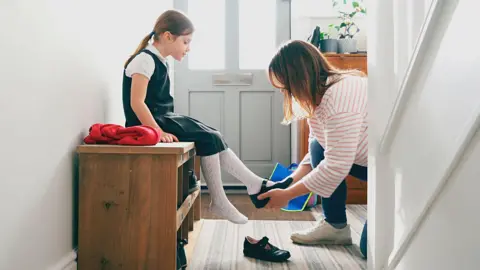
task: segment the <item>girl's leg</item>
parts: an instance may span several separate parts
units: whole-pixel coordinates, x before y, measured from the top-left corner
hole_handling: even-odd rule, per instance
[[[292,183],[293,179],[287,179],[283,181],[279,182],[268,181],[258,176],[245,166],[245,165],[235,154],[231,149],[226,149],[220,153],[220,160],[222,168],[242,182],[247,188],[247,192],[250,196],[252,202],[256,208],[262,208],[268,203],[269,199],[260,200],[256,199],[259,194],[266,192],[271,189],[285,189]]]
[[[213,155],[201,157],[201,167],[211,198],[211,202],[210,209],[213,213],[222,217],[234,223],[239,224],[243,224],[247,223],[248,219],[235,208],[228,199],[224,191],[222,182],[221,177],[221,172],[220,165],[219,154],[213,154]]]
[[[237,156],[232,150],[228,148],[220,153],[220,157],[221,167],[227,172],[242,182],[246,186],[248,195],[255,194],[259,193],[261,189],[262,183],[265,179],[258,176],[249,169]],[[267,187],[273,186],[276,183],[272,181],[267,181],[266,184]]]

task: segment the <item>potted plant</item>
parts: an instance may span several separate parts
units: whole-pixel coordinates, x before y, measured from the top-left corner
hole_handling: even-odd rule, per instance
[[[360,30],[353,20],[356,14],[359,13],[366,14],[366,9],[357,1],[351,1],[351,7],[344,10],[339,10],[340,16],[338,17],[342,20],[340,24],[335,27],[338,32],[338,53],[346,53],[357,52],[357,40],[353,38]],[[339,0],[333,0],[333,6],[336,7]],[[346,3],[346,0],[343,0],[344,4]]]
[[[331,36],[332,29],[334,28],[334,24],[330,24],[327,32],[323,31],[320,32],[320,40],[319,45],[321,52],[326,53],[337,53],[337,44],[338,40],[336,39],[332,39]]]

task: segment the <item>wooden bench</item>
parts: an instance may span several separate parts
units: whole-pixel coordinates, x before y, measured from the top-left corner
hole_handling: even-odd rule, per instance
[[[79,156],[79,197],[78,266],[80,270],[129,269],[176,270],[176,251],[177,239],[188,239],[188,233],[194,229],[194,222],[200,220],[200,189],[188,195],[188,172],[193,169],[200,180],[199,165],[196,161],[194,143],[172,143],[153,146],[80,145],[77,149]],[[189,241],[188,248],[192,249],[193,241]]]

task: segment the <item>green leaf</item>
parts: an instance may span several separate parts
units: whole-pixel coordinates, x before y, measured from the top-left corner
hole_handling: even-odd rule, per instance
[[[339,27],[339,28],[346,27],[346,24],[343,22],[342,22]]]
[[[350,17],[354,17],[356,13],[356,11],[353,12],[349,14]]]
[[[354,1],[356,2],[352,2],[353,7],[355,8],[360,6],[358,2]]]

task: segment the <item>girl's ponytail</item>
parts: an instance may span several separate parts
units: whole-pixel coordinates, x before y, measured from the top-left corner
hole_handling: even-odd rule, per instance
[[[148,43],[152,37],[157,41],[162,34],[168,31],[174,36],[187,35],[193,33],[194,27],[192,23],[188,17],[183,13],[179,11],[175,10],[168,10],[163,13],[160,16],[157,20],[153,29],[153,31],[146,36],[144,38],[132,56],[131,55],[125,64],[125,68],[134,57],[141,51],[147,47]]]
[[[147,47],[148,43],[153,36],[155,35],[155,32],[153,30],[152,32],[145,36],[139,45],[134,53],[129,58],[125,63],[124,68],[126,68],[129,63],[133,58],[136,55],[141,51]]]

